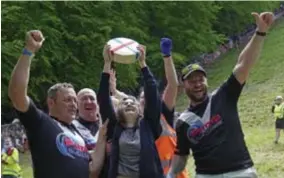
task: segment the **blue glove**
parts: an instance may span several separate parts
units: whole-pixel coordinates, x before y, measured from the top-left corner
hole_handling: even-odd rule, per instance
[[[171,56],[172,44],[172,40],[168,38],[162,38],[160,42],[160,45],[161,51],[164,57],[168,57]]]

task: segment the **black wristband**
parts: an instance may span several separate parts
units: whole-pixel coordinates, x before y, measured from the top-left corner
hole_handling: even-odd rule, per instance
[[[256,35],[262,36],[266,36],[266,32],[262,32],[256,31]]]
[[[169,54],[167,55],[163,55],[163,57],[170,57],[172,55]]]

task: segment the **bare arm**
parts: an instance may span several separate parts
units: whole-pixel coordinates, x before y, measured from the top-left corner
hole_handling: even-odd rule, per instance
[[[169,110],[173,110],[175,106],[176,102],[177,93],[178,87],[178,80],[175,68],[172,57],[171,56],[169,57],[164,57],[164,64],[165,72],[167,80],[167,85],[164,92],[163,99],[163,100],[165,104]]]
[[[123,92],[119,91],[120,90],[115,90],[114,95],[114,97],[118,99],[119,100],[124,99],[122,98],[126,98],[129,96]]]
[[[29,104],[29,100],[27,94],[27,90],[29,79],[30,71],[31,57],[27,55],[21,55],[16,65],[13,70],[9,84],[8,92],[9,98],[10,98],[12,102],[14,107],[18,110],[22,112],[26,112],[28,109]]]
[[[250,71],[258,58],[263,45],[264,37],[259,35],[255,34],[249,42],[241,53],[238,59],[238,61],[233,71],[234,74],[237,80],[242,84],[247,80]],[[264,12],[266,13],[262,13],[259,15],[255,13],[252,13],[256,20],[257,26],[258,26],[257,31],[262,32],[266,32],[271,25],[273,21],[273,15],[272,13]]]
[[[106,138],[107,131],[107,127],[109,120],[106,120],[104,124],[100,127],[99,132],[98,140],[96,144],[95,150],[91,153],[91,156],[92,160],[89,166],[90,172],[90,178],[98,178],[101,171],[102,170],[105,158],[106,142],[107,136]]]
[[[128,97],[128,95],[123,92],[122,92],[118,90],[117,91],[116,82],[116,72],[113,70],[111,70],[110,73],[110,89],[113,95],[113,97],[114,97],[119,100],[123,99],[124,98]]]
[[[29,99],[27,95],[27,91],[29,79],[30,71],[31,60],[33,56],[33,52],[34,53],[41,47],[44,40],[42,33],[39,31],[31,31],[27,33],[26,45],[25,49],[26,49],[20,57],[16,65],[13,70],[9,84],[8,93],[9,97],[11,100],[14,106],[18,111],[25,112],[28,110],[29,103]]]
[[[177,175],[178,174],[184,170],[186,166],[187,162],[188,156],[184,156],[174,155],[170,169],[168,173],[167,178],[175,178]]]

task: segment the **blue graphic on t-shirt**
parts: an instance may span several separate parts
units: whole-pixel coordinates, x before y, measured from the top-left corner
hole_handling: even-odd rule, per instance
[[[60,153],[73,159],[76,157],[80,157],[82,158],[89,159],[89,155],[88,151],[86,147],[81,145],[77,143],[75,139],[70,136],[69,136],[65,133],[60,133],[56,138],[56,143],[57,147],[60,152]]]

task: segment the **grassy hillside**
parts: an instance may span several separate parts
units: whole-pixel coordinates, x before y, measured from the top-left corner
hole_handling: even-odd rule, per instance
[[[245,87],[239,102],[239,109],[246,141],[258,172],[260,178],[284,178],[284,134],[282,131],[282,137],[278,145],[273,145],[274,133],[274,121],[270,111],[271,105],[275,96],[278,95],[284,95],[284,21],[282,20],[271,30],[265,42],[261,57],[251,74],[249,79]],[[232,51],[219,60],[208,70],[209,74],[209,80],[210,90],[221,84],[230,74],[236,62],[239,51]],[[21,156],[21,161],[24,173],[24,178],[31,178],[32,176],[31,163],[29,155],[27,154]],[[182,96],[179,100],[178,105],[178,110],[186,109],[187,103],[186,97]],[[190,158],[188,167],[192,178],[194,174],[194,162],[192,158]]]
[[[239,110],[246,141],[258,172],[260,178],[284,178],[284,132],[282,132],[282,136],[280,139],[280,144],[276,145],[273,144],[274,134],[274,120],[272,115],[270,112],[273,101],[276,95],[284,95],[284,20],[282,20],[277,22],[275,26],[270,31],[264,44],[264,48],[259,60],[251,73],[238,104]],[[208,81],[211,90],[219,86],[230,74],[238,58],[239,51],[232,51],[224,56],[208,69],[209,77]],[[188,102],[186,97],[180,97],[178,105],[178,110],[184,110]],[[194,174],[194,161],[191,157],[189,161],[188,168],[190,171],[192,178]]]

